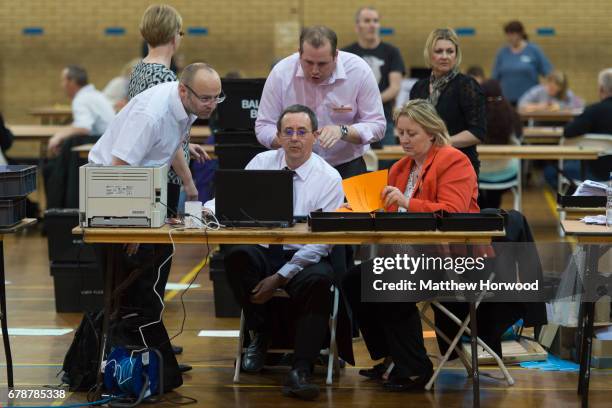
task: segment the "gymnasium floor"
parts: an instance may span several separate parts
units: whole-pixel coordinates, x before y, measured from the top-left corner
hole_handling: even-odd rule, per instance
[[[358,369],[372,365],[362,342],[354,343],[358,367],[347,367],[331,387],[325,387],[321,369],[317,379],[323,390],[317,402],[302,402],[280,396],[280,384],[286,372],[285,368],[269,370],[260,375],[242,375],[242,384],[232,384],[235,338],[197,337],[200,330],[234,330],[238,328],[238,319],[218,319],[214,317],[212,287],[206,267],[196,281],[201,287],[191,289],[185,296],[187,315],[184,333],[175,341],[186,349],[179,360],[194,366],[193,370],[184,376],[185,384],[169,397],[175,399],[182,395],[197,399],[196,407],[293,407],[297,406],[326,407],[354,406],[363,407],[466,407],[472,404],[471,384],[462,367],[452,364],[446,367],[432,392],[409,394],[383,392],[376,383],[365,380],[358,375]],[[80,314],[57,314],[55,310],[52,279],[49,273],[46,239],[36,229],[23,234],[6,237],[5,246],[8,312],[9,327],[47,329],[60,328],[75,329],[80,321]],[[481,407],[565,407],[580,406],[576,388],[578,373],[548,372],[511,367],[510,372],[517,383],[510,388],[504,382],[481,376]],[[61,363],[74,334],[70,333],[59,336],[11,336],[16,385],[21,388],[38,388],[58,385]],[[557,220],[551,195],[543,188],[529,188],[523,196],[524,211],[538,240],[559,241],[556,231]],[[174,261],[170,282],[188,282],[206,255],[204,247],[184,246],[178,248]],[[590,401],[592,407],[611,406],[612,370],[592,370]],[[178,292],[168,291],[165,323],[171,336],[179,330],[183,315]],[[84,393],[68,393],[66,400],[55,402],[54,407],[86,401]],[[426,344],[430,353],[438,353],[431,333],[426,333]],[[7,383],[3,356],[0,371],[0,383]],[[500,377],[498,369],[483,367],[482,371]],[[31,400],[18,402],[23,406],[42,405]],[[162,407],[176,406],[169,401],[156,405]],[[510,196],[505,196],[505,206],[510,206]]]

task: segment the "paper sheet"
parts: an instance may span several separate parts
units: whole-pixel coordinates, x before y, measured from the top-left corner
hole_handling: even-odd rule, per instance
[[[381,196],[382,189],[387,185],[388,174],[388,170],[379,170],[381,171],[372,172],[353,177],[343,180],[343,186],[344,192],[349,204],[354,212],[371,212],[383,208],[383,202]]]

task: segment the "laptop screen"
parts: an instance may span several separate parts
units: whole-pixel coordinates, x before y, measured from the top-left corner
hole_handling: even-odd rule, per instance
[[[216,216],[221,223],[230,226],[289,226],[293,224],[293,178],[294,172],[283,170],[241,170],[219,169],[216,173],[215,180]]]

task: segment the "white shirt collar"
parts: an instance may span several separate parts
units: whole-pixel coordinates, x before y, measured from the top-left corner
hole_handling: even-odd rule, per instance
[[[313,168],[314,164],[314,153],[311,153],[309,159],[296,169],[293,170],[300,179],[304,181],[308,178]],[[286,160],[285,152],[281,147],[279,150],[281,157],[280,163],[281,169],[288,167]]]

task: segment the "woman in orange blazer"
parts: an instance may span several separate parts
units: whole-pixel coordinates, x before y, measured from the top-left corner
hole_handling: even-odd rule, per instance
[[[381,192],[387,211],[433,212],[441,209],[450,212],[478,212],[479,208],[477,203],[478,191],[476,174],[468,158],[460,151],[450,145],[450,139],[444,123],[430,103],[424,100],[418,99],[409,102],[395,115],[396,131],[401,145],[407,156],[393,165],[388,176],[388,186]]]
[[[477,177],[469,159],[460,151],[450,145],[450,138],[444,122],[430,103],[424,100],[417,99],[409,102],[394,115],[395,129],[406,155],[391,168],[388,179],[388,184],[381,193],[387,211],[431,212],[441,210],[452,212],[478,212],[477,195]],[[361,301],[361,272],[368,269],[367,263],[352,269],[344,281],[344,289],[353,311],[353,317],[358,324],[372,359],[377,360],[385,358],[383,362],[370,369],[359,370],[359,374],[372,379],[387,380],[382,383],[383,388],[393,391],[409,391],[422,390],[433,374],[433,367],[425,349],[420,318],[416,304],[412,302],[393,303]],[[395,365],[390,374],[384,375],[392,361]]]

